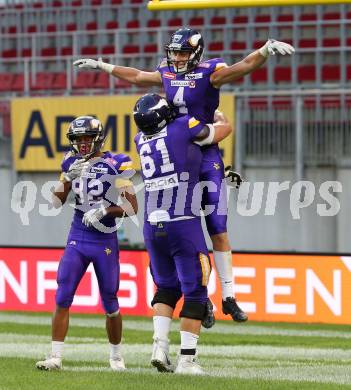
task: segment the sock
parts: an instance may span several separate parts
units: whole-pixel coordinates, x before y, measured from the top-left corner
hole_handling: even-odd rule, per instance
[[[168,337],[169,333],[172,319],[168,317],[162,316],[153,316],[154,331],[153,340],[158,339],[161,346],[169,348],[168,347],[168,342],[169,344]]]
[[[64,342],[58,341],[52,341],[52,356],[59,358],[62,358],[64,345]]]
[[[121,343],[120,343],[116,345],[109,343],[110,347],[110,359],[114,359],[122,357],[121,356]]]
[[[214,259],[218,275],[221,285],[222,298],[224,301],[228,297],[234,297],[233,288],[232,262],[232,256],[231,251],[227,251],[223,252],[213,250]]]
[[[195,355],[196,353],[197,341],[198,343],[199,336],[190,332],[184,331],[180,331],[181,339],[181,349],[180,353],[183,355]]]

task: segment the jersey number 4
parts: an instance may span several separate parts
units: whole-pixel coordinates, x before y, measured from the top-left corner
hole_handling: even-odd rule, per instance
[[[150,143],[146,143],[142,145],[139,151],[142,169],[144,176],[148,178],[152,177],[156,170],[155,162],[150,155],[152,154]],[[155,145],[156,150],[161,153],[162,163],[160,167],[161,174],[174,171],[174,164],[170,162],[169,154],[164,139],[160,137],[157,141]]]
[[[184,87],[179,87],[175,95],[173,100],[173,104],[178,107],[179,107],[179,113],[184,114],[188,114],[188,110],[186,106],[186,104],[184,100]]]

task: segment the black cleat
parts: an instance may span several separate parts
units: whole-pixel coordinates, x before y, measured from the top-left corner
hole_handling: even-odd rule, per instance
[[[222,310],[224,314],[230,314],[234,321],[239,322],[244,322],[248,320],[248,317],[246,313],[241,310],[236,301],[233,297],[229,297],[224,300],[226,301],[222,300]]]
[[[206,304],[205,313],[204,317],[202,321],[202,325],[203,327],[208,329],[214,326],[215,322],[215,318],[213,310],[213,305],[209,298]]]

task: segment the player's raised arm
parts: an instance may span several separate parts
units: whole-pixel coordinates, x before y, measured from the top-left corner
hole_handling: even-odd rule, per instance
[[[252,72],[264,64],[268,57],[271,55],[279,54],[284,55],[288,54],[289,55],[293,54],[295,50],[291,45],[286,43],[269,39],[264,46],[250,54],[242,60],[230,66],[222,68],[211,75],[211,82],[214,87],[218,88],[224,84],[233,82]]]
[[[77,60],[72,64],[81,69],[92,69],[101,70],[106,72],[117,78],[121,79],[133,84],[140,86],[162,86],[162,81],[160,73],[158,71],[150,72],[143,71],[135,68],[121,66],[110,64],[105,62],[104,63],[100,57],[98,60],[90,59],[81,59]]]
[[[231,134],[233,129],[228,120],[222,112],[218,110],[216,110],[213,124],[207,124],[196,136],[194,140],[195,143],[201,146],[219,143],[221,141]]]

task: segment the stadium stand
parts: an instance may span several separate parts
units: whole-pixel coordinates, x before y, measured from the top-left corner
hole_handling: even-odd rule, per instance
[[[115,88],[122,92],[131,86],[126,83],[109,83],[108,77],[82,73],[72,69],[72,61],[80,57],[102,57],[111,62],[150,70],[155,68],[163,55],[163,45],[167,40],[170,32],[179,27],[188,25],[201,31],[204,36],[209,57],[223,57],[226,62],[231,63],[263,45],[268,37],[273,37],[293,44],[298,49],[292,63],[282,63],[280,59],[274,59],[251,75],[245,82],[245,89],[268,88],[296,88],[296,83],[301,83],[301,87],[327,88],[336,84],[342,87],[350,86],[351,79],[349,61],[351,53],[351,40],[348,36],[351,30],[351,6],[346,4],[322,6],[256,8],[196,11],[170,11],[159,13],[148,13],[140,6],[143,0],[124,1],[120,0],[49,0],[51,1],[19,3],[0,9],[0,30],[2,34],[0,45],[0,93],[28,94],[43,91],[49,92],[72,86],[66,93],[83,93],[87,90],[96,88],[107,89],[112,93]],[[243,88],[242,83],[238,81],[231,88]]]

